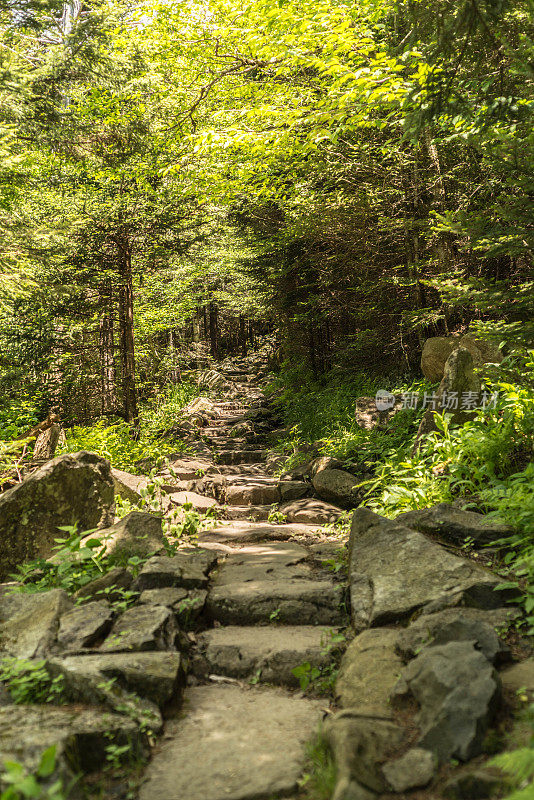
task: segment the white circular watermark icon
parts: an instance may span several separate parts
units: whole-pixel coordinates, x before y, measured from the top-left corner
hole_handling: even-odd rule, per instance
[[[375,397],[375,404],[378,411],[386,411],[392,409],[395,405],[395,395],[390,392],[386,390],[377,390]]]

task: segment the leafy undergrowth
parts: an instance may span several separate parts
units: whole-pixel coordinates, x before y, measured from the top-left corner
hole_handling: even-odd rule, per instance
[[[176,425],[184,408],[189,402],[200,394],[199,388],[193,383],[184,382],[172,386],[163,394],[142,406],[140,413],[140,430],[137,438],[132,438],[130,425],[122,420],[109,424],[109,419],[101,419],[90,426],[76,426],[66,430],[66,442],[58,452],[76,452],[80,450],[87,450],[98,454],[108,459],[114,467],[134,473],[145,472],[141,463],[157,464],[170,454],[185,451],[186,447],[182,441],[166,438],[165,431]]]
[[[495,407],[476,411],[470,420],[461,425],[452,425],[450,414],[435,415],[438,431],[422,440],[420,448],[414,451],[415,438],[422,411],[401,410],[383,430],[364,431],[354,421],[355,400],[360,395],[373,395],[378,387],[398,393],[429,390],[425,382],[390,385],[361,376],[342,381],[337,378],[328,384],[315,382],[300,373],[284,371],[273,380],[277,405],[289,430],[278,449],[287,457],[280,470],[285,471],[319,454],[337,457],[356,473],[373,474],[367,481],[364,504],[378,513],[391,518],[411,509],[425,508],[440,502],[459,502],[466,508],[482,512],[511,526],[514,534],[499,542],[501,557],[499,572],[509,573],[509,580],[501,586],[520,586],[529,636],[534,633],[534,402],[534,352],[507,357],[499,367],[487,368],[482,377],[487,388],[499,394]],[[533,735],[531,741],[496,757],[493,763],[504,771],[512,795],[506,800],[534,800],[534,706],[529,707],[529,719]],[[310,767],[303,796],[315,800],[329,800],[335,783],[335,769],[327,747],[321,738],[310,749]]]

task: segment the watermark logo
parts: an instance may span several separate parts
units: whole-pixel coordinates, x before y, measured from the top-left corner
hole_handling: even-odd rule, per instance
[[[376,392],[375,399],[376,409],[380,412],[385,412],[394,409],[396,403],[400,400],[404,409],[424,409],[429,408],[433,410],[450,411],[462,410],[467,411],[479,409],[497,408],[499,392],[490,393],[484,389],[480,392],[468,391],[460,393],[451,391],[437,392],[425,392],[422,396],[415,392],[406,392],[401,394],[399,400],[389,391],[381,389]]]
[[[378,411],[387,411],[392,409],[395,405],[396,400],[395,395],[390,392],[386,390],[378,390],[375,397],[375,401],[376,407]]]

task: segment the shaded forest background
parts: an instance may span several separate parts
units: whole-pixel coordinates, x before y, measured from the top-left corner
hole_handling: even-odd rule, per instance
[[[422,342],[428,337],[473,329],[515,348],[528,346],[532,333],[532,77],[532,2],[491,0],[341,3],[336,0],[207,4],[96,2],[70,5],[22,0],[2,8],[0,213],[2,226],[0,293],[0,378],[5,438],[14,433],[12,407],[22,427],[57,405],[66,423],[87,423],[103,414],[136,422],[141,404],[180,382],[183,371],[253,345],[256,336],[270,336],[272,359],[315,377],[356,373],[417,374]]]

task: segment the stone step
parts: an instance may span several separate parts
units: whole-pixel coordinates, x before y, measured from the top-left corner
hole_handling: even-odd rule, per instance
[[[264,541],[286,541],[296,537],[312,536],[320,530],[319,526],[300,524],[277,524],[258,521],[234,521],[227,523],[223,523],[200,533],[199,538],[199,543],[210,542],[220,542],[226,544],[251,543]]]
[[[225,503],[230,506],[235,505],[239,506],[254,505],[265,505],[278,503],[281,498],[278,479],[267,476],[242,476],[230,475],[226,477],[224,490],[223,494]]]
[[[226,506],[224,516],[226,520],[244,521],[267,521],[272,509],[272,505],[250,505],[248,506]]]
[[[306,563],[309,555],[304,547],[289,542],[281,542],[245,547],[229,555],[216,572],[207,598],[206,607],[209,618],[227,625],[247,625],[274,621],[289,625],[344,625],[346,620],[345,599],[342,584],[335,583],[331,575],[313,568],[312,563]]]
[[[252,689],[229,685],[211,685],[191,688],[187,691],[184,706],[185,715],[167,724],[164,738],[147,769],[145,779],[140,788],[139,800],[261,800],[287,795],[295,791],[304,769],[306,758],[306,744],[313,736],[321,718],[321,703],[289,695],[280,690],[262,687]]]
[[[253,463],[251,464],[230,465],[228,464],[212,464],[206,471],[205,475],[213,475],[217,474],[227,476],[233,476],[241,478],[245,476],[252,476],[271,477],[265,475],[265,465],[262,463]]]
[[[222,450],[217,453],[217,462],[223,464],[259,463],[263,462],[267,454],[265,450],[258,450],[249,449],[238,451],[230,450]]]
[[[197,636],[197,649],[193,659],[193,671],[200,679],[205,679],[212,673],[243,680],[253,678],[262,682],[293,687],[299,687],[299,678],[292,673],[294,669],[307,663],[313,668],[325,667],[332,661],[333,637],[337,629],[318,626],[284,626],[270,625],[261,627],[231,626],[212,629]]]

